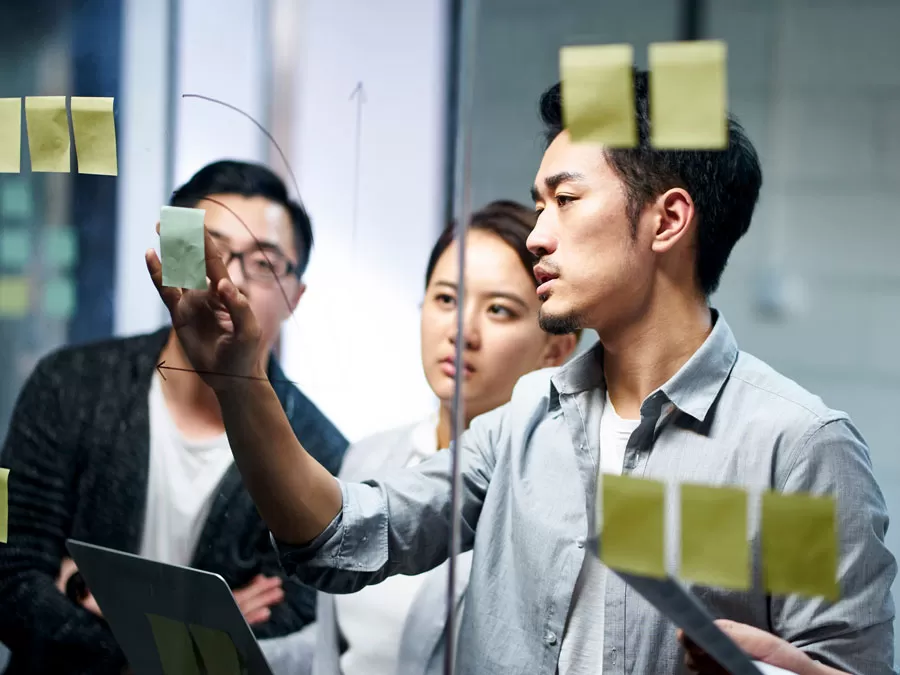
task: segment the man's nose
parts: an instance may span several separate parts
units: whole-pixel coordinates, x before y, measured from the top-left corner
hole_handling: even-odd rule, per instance
[[[526,240],[526,245],[529,251],[539,259],[555,252],[557,245],[556,239],[553,233],[549,217],[546,211],[539,216],[538,221]]]

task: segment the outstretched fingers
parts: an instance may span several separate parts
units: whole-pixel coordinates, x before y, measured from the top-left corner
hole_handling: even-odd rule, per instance
[[[182,289],[163,285],[162,280],[162,266],[157,254],[154,249],[149,249],[145,254],[145,259],[150,276],[162,300],[166,306],[172,316],[182,295]]]

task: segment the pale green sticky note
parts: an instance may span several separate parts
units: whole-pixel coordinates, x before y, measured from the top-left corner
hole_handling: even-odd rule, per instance
[[[194,624],[190,624],[189,628],[198,648],[207,673],[219,675],[242,675],[241,660],[236,647],[227,632]]]
[[[27,278],[19,276],[0,276],[0,318],[20,318],[27,315],[29,306],[29,286]]]
[[[76,263],[78,254],[76,233],[73,228],[65,226],[52,226],[45,229],[43,237],[43,253],[45,262],[50,266],[56,269],[69,269]]]
[[[665,486],[660,482],[651,480],[611,474],[605,474],[601,476],[602,512],[603,522],[600,540],[600,560],[610,568],[638,575],[659,578],[666,577],[664,546],[665,520]]]
[[[27,228],[20,227],[0,229],[0,266],[6,271],[13,271],[22,272],[27,266],[31,257],[31,235]]]
[[[191,289],[207,289],[204,232],[204,221],[205,211],[201,209],[165,206],[161,209],[160,224],[160,245],[163,285]]]
[[[0,98],[0,173],[19,173],[21,169],[21,109],[22,105],[21,98]]]
[[[186,624],[181,622],[150,613],[146,614],[150,624],[163,671],[165,675],[200,675],[200,668],[198,662],[198,655]]]
[[[680,576],[687,580],[710,586],[746,591],[750,586],[750,551],[747,533],[748,498],[745,491],[737,488],[682,484],[680,488],[681,496],[681,553]]]
[[[33,201],[30,187],[22,178],[9,176],[0,179],[0,213],[4,218],[24,220],[31,218],[33,210]]]
[[[839,596],[839,585],[837,580],[838,536],[836,522],[836,506],[834,498],[801,494],[785,494],[766,492],[762,496],[761,540],[763,575],[766,590],[773,594],[796,594],[837,600]]]
[[[44,285],[43,300],[43,313],[49,317],[56,319],[69,319],[73,315],[76,304],[76,296],[75,287],[71,279],[65,278],[57,278],[49,281]]]
[[[9,470],[4,468],[0,468],[0,542],[4,543],[8,543],[8,484]]]
[[[726,58],[726,44],[721,41],[653,43],[648,47],[649,70],[649,101],[651,136],[651,145],[663,149],[725,149],[728,144]]]
[[[117,176],[117,147],[113,109],[114,99],[105,97],[74,97],[70,100],[78,173]]]
[[[572,46],[563,47],[560,52],[561,89],[564,125],[573,141],[597,143],[610,147],[634,147],[637,143],[637,131],[635,109],[633,67],[633,47],[628,44]]]
[[[45,97],[26,97],[25,102],[26,121],[32,172],[70,172],[70,141],[66,100],[64,96],[47,96]]]

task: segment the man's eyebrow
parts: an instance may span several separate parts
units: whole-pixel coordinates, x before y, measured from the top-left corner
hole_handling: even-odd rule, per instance
[[[544,179],[545,186],[550,191],[554,190],[564,183],[569,182],[582,182],[586,180],[584,173],[564,171],[549,176]],[[531,196],[534,201],[538,201],[540,197],[540,188],[535,184],[531,189]]]

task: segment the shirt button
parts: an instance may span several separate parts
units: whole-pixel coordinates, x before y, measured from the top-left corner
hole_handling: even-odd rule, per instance
[[[557,636],[552,632],[548,631],[545,635],[545,641],[548,645],[552,646],[556,645],[557,641]]]
[[[585,544],[585,542],[584,538],[580,538],[576,539],[576,544],[579,549],[583,549]]]

